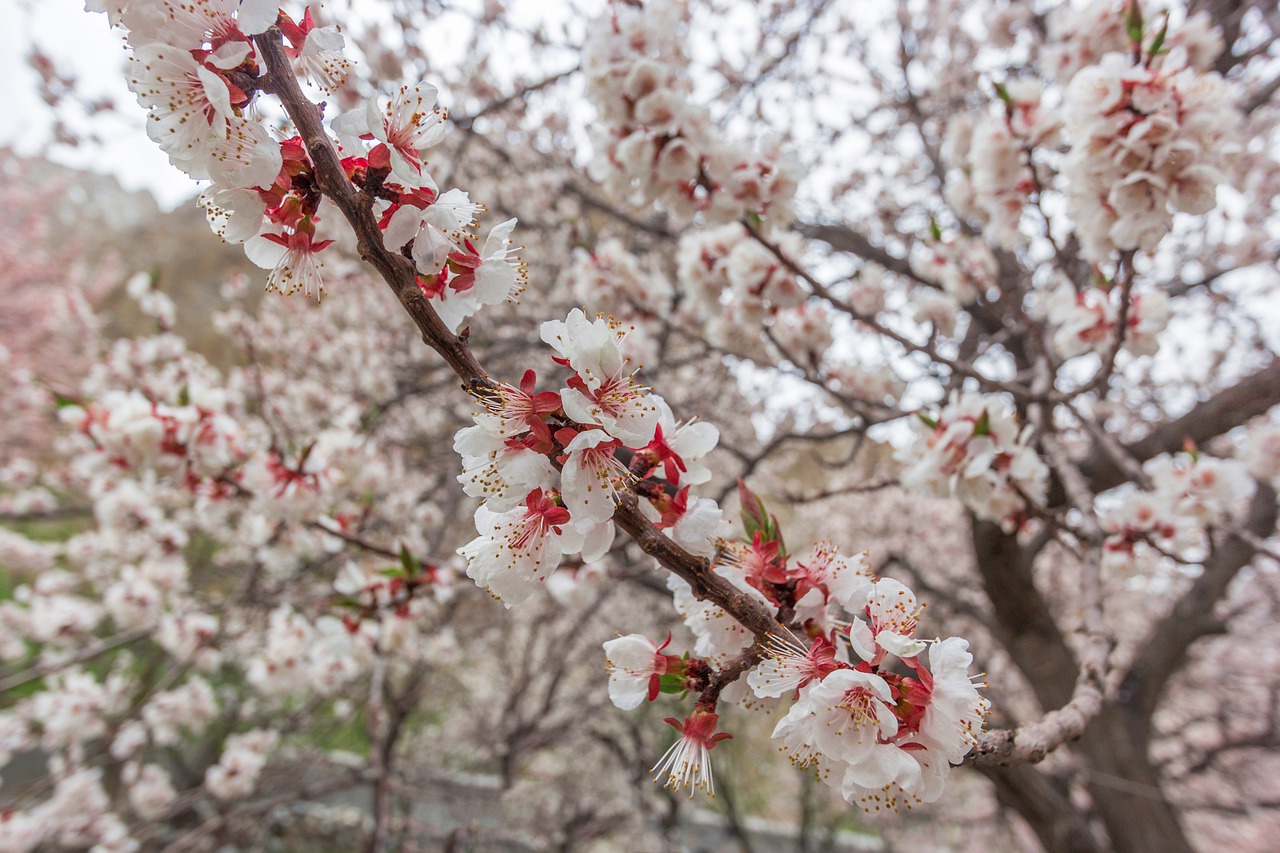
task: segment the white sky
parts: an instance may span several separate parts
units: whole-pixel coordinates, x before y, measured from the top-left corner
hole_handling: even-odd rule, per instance
[[[26,156],[43,156],[58,163],[114,174],[127,189],[150,189],[165,208],[172,208],[194,196],[197,186],[169,164],[164,154],[146,137],[144,126],[145,115],[128,92],[123,74],[124,52],[120,38],[110,30],[105,15],[84,13],[82,0],[0,0],[0,17],[7,25],[0,29],[0,79],[5,80],[6,120],[0,123],[0,145],[9,146]],[[95,96],[109,96],[122,107],[114,118],[96,123],[107,138],[105,147],[90,150],[48,145],[52,123],[48,109],[38,96],[37,77],[25,61],[33,41],[55,60],[61,70],[77,74],[81,89]]]

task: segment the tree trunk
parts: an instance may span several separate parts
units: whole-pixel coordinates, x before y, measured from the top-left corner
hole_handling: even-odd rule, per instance
[[[1074,749],[1090,770],[1086,783],[1097,814],[1105,827],[1111,848],[1119,853],[1193,853],[1174,809],[1164,797],[1147,753],[1151,734],[1138,710],[1108,703]],[[1031,566],[1017,540],[990,523],[974,521],[973,530],[976,563],[996,620],[995,633],[1029,682],[1045,711],[1059,708],[1070,699],[1078,666],[1044,599],[1033,583]],[[995,768],[984,771],[995,784],[999,800],[1025,819],[1048,853],[1102,850],[1087,828],[1092,814],[1074,807],[1065,791],[1057,790],[1041,772],[1028,768]]]
[[[1087,818],[1071,802],[1067,791],[1055,783],[1036,767],[1024,765],[1005,767],[985,767],[980,770],[994,783],[997,798],[1000,804],[1015,811],[1021,816],[1036,835],[1046,853],[1102,853],[1105,849],[1090,831]]]
[[[1086,731],[1076,750],[1088,766],[1087,787],[1098,814],[1105,826],[1113,849],[1119,853],[1195,853],[1184,832],[1178,812],[1164,796],[1159,777],[1148,756],[1149,732],[1138,713],[1120,706],[1108,703]]]

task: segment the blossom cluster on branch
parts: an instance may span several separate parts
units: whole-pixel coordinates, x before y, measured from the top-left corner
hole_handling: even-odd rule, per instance
[[[1232,715],[1176,678],[1215,658],[1189,654],[1228,597],[1264,632],[1269,574],[1246,567],[1275,557],[1277,363],[1264,321],[1276,253],[1267,211],[1218,201],[1232,179],[1256,202],[1271,181],[1269,84],[1247,60],[1271,57],[1261,13],[1154,13],[1137,0],[1102,0],[1049,10],[1001,0],[980,13],[904,0],[895,14],[858,21],[838,4],[749,4],[762,23],[759,48],[705,62],[694,36],[718,3],[618,0],[563,31],[582,51],[576,69],[499,87],[488,64],[507,36],[553,51],[555,39],[511,26],[501,5],[438,10],[443,34],[457,15],[506,35],[466,44],[476,67],[449,80],[447,61],[408,38],[399,57],[353,6],[340,29],[266,0],[93,0],[127,40],[129,81],[156,145],[197,182],[209,227],[262,269],[268,291],[315,296],[250,308],[240,276],[222,294],[232,307],[198,319],[230,347],[211,360],[175,331],[195,313],[152,272],[128,280],[126,309],[149,331],[108,340],[80,305],[93,362],[79,381],[49,380],[28,353],[4,399],[46,415],[57,438],[0,465],[0,768],[38,756],[45,780],[0,803],[0,850],[89,849],[106,853],[262,839],[261,814],[358,786],[370,792],[368,848],[384,851],[416,830],[392,805],[416,787],[404,738],[420,722],[440,751],[523,792],[595,748],[621,767],[608,786],[650,773],[671,788],[715,792],[711,763],[730,750],[768,764],[748,735],[766,717],[776,752],[868,815],[940,803],[958,764],[980,766],[991,786],[967,802],[1013,800],[1046,846],[1066,832],[1081,849],[1183,850],[1174,802],[1218,753],[1159,758],[1197,703],[1160,703],[1174,689],[1204,700],[1230,751],[1271,744],[1272,731],[1237,733]],[[595,804],[540,819],[565,850],[618,817]],[[792,551],[776,514],[739,478],[740,523],[722,511],[736,475],[791,501],[777,512],[810,546]],[[553,108],[541,100],[577,74],[597,121]],[[661,728],[602,718],[606,698],[623,710],[679,707]],[[999,686],[1005,730],[983,731],[993,705],[974,663]],[[413,31],[419,10],[402,9],[395,22]],[[922,634],[924,597],[940,627]],[[1192,239],[1181,224],[1214,211]],[[779,100],[788,82],[814,99]],[[1054,775],[1030,767],[1055,752]],[[1242,144],[1244,121],[1265,143]],[[834,541],[871,549],[851,558]]]
[[[605,19],[597,24],[584,48],[584,67],[590,95],[603,120],[597,139],[599,150],[591,168],[598,179],[614,184],[620,194],[658,201],[678,219],[687,220],[700,213],[710,223],[741,219],[745,215],[766,216],[783,224],[790,219],[795,183],[794,168],[777,145],[765,145],[760,152],[718,136],[707,109],[691,102],[689,79],[680,71],[686,59],[677,34],[683,26],[681,3],[661,0],[643,7],[612,3]]]

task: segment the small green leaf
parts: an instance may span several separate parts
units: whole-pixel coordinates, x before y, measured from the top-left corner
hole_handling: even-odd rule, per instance
[[[742,520],[747,533],[748,537],[756,530],[761,529],[767,523],[763,504],[742,479],[738,479],[738,485]]]
[[[685,685],[686,681],[683,675],[671,674],[664,674],[659,677],[659,689],[660,693],[669,694],[676,694],[684,692],[686,688]]]
[[[1007,106],[1012,106],[1013,101],[1005,85],[996,81],[993,85],[998,98]]]
[[[185,406],[190,405],[191,401],[189,385],[185,384],[180,389],[178,395],[178,406]]]
[[[939,421],[935,418],[922,411],[917,411],[916,416],[927,426],[932,429],[936,429],[938,427]]]
[[[1130,0],[1125,15],[1126,32],[1131,43],[1135,45],[1140,45],[1143,38],[1144,24],[1140,3],[1136,0]]]
[[[780,555],[785,557],[785,546],[777,518],[769,513],[762,499],[749,489],[743,480],[739,479],[739,494],[741,506],[741,517],[744,528],[744,539],[749,542],[753,540],[758,531],[762,542],[778,542]]]
[[[942,231],[939,225],[935,219],[931,216],[930,221],[930,234],[935,241],[940,241],[942,237]]]
[[[391,578],[405,578],[407,574],[406,570],[399,566],[393,566],[380,570],[378,573],[379,575]]]
[[[62,394],[58,392],[54,391],[53,394],[56,408],[60,410],[72,406],[77,406],[81,405],[79,401]]]
[[[1149,57],[1153,58],[1158,55],[1168,51],[1163,49],[1164,42],[1167,36],[1169,25],[1169,16],[1166,12],[1161,29],[1153,41],[1149,51]]]
[[[407,546],[402,544],[400,551],[400,558],[403,569],[403,576],[408,577],[415,577],[419,574],[421,567],[420,560],[409,551]]]
[[[973,434],[975,436],[985,436],[990,434],[990,419],[989,412],[984,410],[982,415],[975,424]]]

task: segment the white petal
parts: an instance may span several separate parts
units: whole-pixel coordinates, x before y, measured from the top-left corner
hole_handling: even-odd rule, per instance
[[[422,220],[421,211],[411,205],[401,205],[392,215],[383,231],[383,237],[386,248],[397,251],[415,237],[420,227]]]
[[[265,32],[269,27],[276,23],[278,16],[278,5],[277,0],[242,0],[237,16],[237,25],[243,34],[251,36]]]
[[[230,91],[222,78],[202,65],[198,65],[196,69],[197,75],[201,82],[205,93],[210,103],[220,115],[226,118],[233,118],[234,114],[230,102]]]
[[[259,267],[265,269],[274,269],[287,252],[287,248],[275,242],[260,236],[246,241],[244,247],[245,253],[249,260]]]

